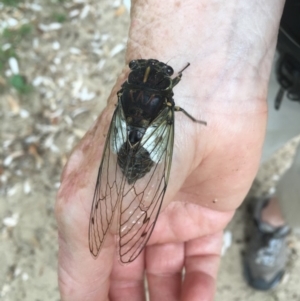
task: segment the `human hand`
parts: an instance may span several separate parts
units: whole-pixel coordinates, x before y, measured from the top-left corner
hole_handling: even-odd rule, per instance
[[[208,1],[162,2],[151,0],[146,3],[142,1],[133,1],[132,22],[127,53],[127,60],[142,58],[154,58],[165,62],[170,59],[169,64],[178,71],[190,61],[191,65],[184,73],[182,80],[175,89],[175,103],[185,109],[195,117],[209,122],[207,127],[194,123],[181,113],[175,113],[175,142],[171,174],[161,213],[145,251],[131,264],[123,266],[117,261],[116,247],[113,235],[109,235],[96,261],[90,256],[87,236],[90,210],[99,166],[107,131],[117,98],[116,93],[129,72],[127,67],[117,83],[108,101],[108,105],[96,123],[73,152],[65,168],[57,201],[56,210],[59,232],[59,280],[62,300],[98,300],[144,300],[144,273],[146,272],[151,300],[213,300],[215,282],[220,255],[222,232],[246,194],[257,171],[264,134],[267,108],[265,100],[270,69],[283,1],[277,0],[277,8],[273,0],[238,3],[228,0],[225,6],[223,1]],[[183,283],[181,273],[184,266],[185,276]]]

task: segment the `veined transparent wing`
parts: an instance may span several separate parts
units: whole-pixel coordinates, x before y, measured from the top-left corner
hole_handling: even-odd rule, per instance
[[[120,104],[118,104],[114,113],[107,137],[99,170],[93,200],[90,217],[89,228],[89,246],[91,254],[96,257],[98,254],[111,224],[121,196],[120,191],[124,181],[124,177],[117,164],[117,153],[120,148],[127,140],[126,122],[124,118],[123,112]]]
[[[121,204],[119,218],[119,253],[121,262],[126,263],[132,262],[142,251],[150,237],[155,225],[161,206],[167,186],[170,172],[174,138],[174,113],[173,108],[166,107],[154,121],[148,127],[139,145],[137,150],[132,152],[132,156],[138,156],[139,152],[143,152],[147,151],[152,161],[152,166],[149,172],[141,178],[130,184],[125,180],[120,191]],[[131,155],[129,155],[127,160],[131,160]],[[125,172],[129,173],[130,169]]]

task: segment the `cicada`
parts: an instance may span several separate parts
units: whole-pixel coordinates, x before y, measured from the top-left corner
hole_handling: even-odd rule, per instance
[[[89,229],[89,246],[91,254],[96,257],[99,253],[116,213],[118,214],[118,245],[120,261],[125,264],[134,261],[142,251],[150,237],[156,223],[167,187],[170,173],[174,141],[174,111],[181,111],[193,121],[205,124],[205,122],[197,120],[181,108],[175,105],[173,98],[173,88],[180,82],[183,72],[189,65],[182,69],[175,78],[171,78],[174,72],[172,68],[166,64],[154,59],[132,60],[129,64],[130,72],[127,80],[122,84],[121,89],[117,94],[118,100],[112,119],[106,141],[102,159],[98,174],[90,216]]]

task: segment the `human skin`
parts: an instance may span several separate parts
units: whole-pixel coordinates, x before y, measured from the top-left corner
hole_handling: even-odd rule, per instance
[[[87,233],[90,212],[98,169],[105,141],[105,137],[117,100],[116,93],[128,75],[129,68],[125,67],[109,97],[107,107],[73,152],[64,170],[56,205],[56,213],[59,235],[59,284],[62,301],[144,300],[144,272],[147,277],[151,301],[174,301],[213,300],[221,247],[223,230],[246,195],[257,171],[265,132],[267,109],[266,99],[269,76],[277,38],[278,27],[284,0],[256,0],[226,1],[218,0],[180,1],[136,0],[132,2],[131,21],[126,59],[126,63],[133,59],[152,58],[168,63],[179,72],[188,62],[192,65],[184,71],[182,80],[174,89],[176,105],[180,106],[197,118],[207,121],[207,127],[194,123],[180,112],[175,113],[175,139],[172,168],[168,187],[157,223],[146,248],[134,262],[124,266],[119,263],[113,234],[109,233],[97,261],[89,253]],[[185,278],[182,282],[181,270],[185,267]]]

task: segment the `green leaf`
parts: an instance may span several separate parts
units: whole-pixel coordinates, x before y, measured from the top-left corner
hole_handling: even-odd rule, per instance
[[[0,3],[1,1],[4,5],[16,7],[21,1],[22,0],[1,0]]]
[[[26,80],[24,76],[20,75],[16,74],[18,75],[13,75],[13,76],[9,78],[9,82],[13,88],[14,87],[19,93],[27,93],[31,91],[32,89],[32,87],[26,83]]]
[[[18,42],[30,34],[32,30],[32,25],[30,24],[25,24],[20,27],[21,28],[15,29],[7,29],[7,28],[4,30],[2,35],[5,40],[12,44],[14,44]]]
[[[67,20],[67,16],[65,14],[61,13],[54,13],[53,16],[54,21],[61,23],[65,22]]]

